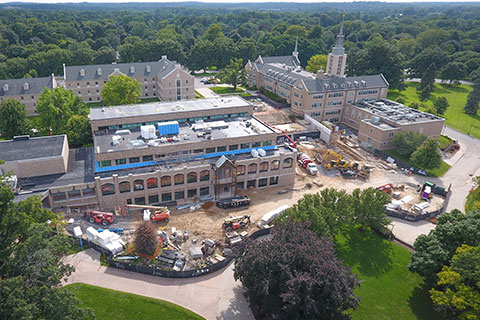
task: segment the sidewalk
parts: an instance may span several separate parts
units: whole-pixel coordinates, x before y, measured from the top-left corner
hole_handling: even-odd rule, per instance
[[[206,88],[197,88],[196,91],[201,94],[204,98],[215,98],[219,97],[219,95],[215,93],[211,90],[210,89],[205,87]]]

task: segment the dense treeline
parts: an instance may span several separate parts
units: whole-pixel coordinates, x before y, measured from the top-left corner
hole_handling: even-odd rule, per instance
[[[221,9],[210,5],[190,7],[153,6],[149,12],[143,4],[137,11],[127,6],[103,5],[107,10],[84,10],[81,5],[64,6],[62,11],[34,10],[25,5],[22,9],[0,9],[0,79],[46,76],[52,73],[63,74],[62,63],[72,65],[159,60],[163,54],[195,70],[211,66],[224,68],[232,58],[253,59],[260,55],[286,55],[292,52],[296,37],[299,37],[299,55],[304,65],[313,54],[324,54],[329,52],[335,40],[342,16],[341,6],[326,7],[329,11],[314,10],[304,11],[305,6],[299,4],[296,12],[294,4],[290,4],[291,11],[281,11],[241,9],[227,6]],[[394,87],[400,87],[403,69],[410,70],[415,76],[422,76],[431,63],[435,63],[439,76],[444,66],[453,62],[462,64],[468,72],[462,76],[466,77],[480,66],[480,5],[394,5],[382,4],[382,8],[370,4],[347,11],[345,18],[345,46],[349,55],[347,72],[351,75],[383,72]]]

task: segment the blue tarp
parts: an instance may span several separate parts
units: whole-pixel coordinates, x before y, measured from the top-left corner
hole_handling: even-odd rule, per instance
[[[159,123],[158,124],[158,128],[159,136],[162,136],[174,134],[178,134],[179,132],[179,123],[176,121],[169,121],[171,122]]]

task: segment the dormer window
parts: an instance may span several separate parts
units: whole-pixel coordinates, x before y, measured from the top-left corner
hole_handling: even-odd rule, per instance
[[[80,69],[79,73],[81,77],[84,77],[85,75],[85,71],[82,67],[82,69]]]
[[[130,73],[135,73],[135,67],[134,66],[130,66]]]
[[[147,73],[151,72],[151,66],[149,65],[146,66],[146,71]]]
[[[102,75],[102,70],[103,69],[99,68],[97,70],[97,75],[100,75],[98,76]]]
[[[9,90],[9,85],[8,84],[4,84],[3,88],[3,92],[4,90],[5,92]]]
[[[359,87],[357,86],[359,86],[359,82],[358,81],[354,81],[355,86]]]
[[[361,82],[363,86],[366,86],[367,85],[366,81],[362,80]]]
[[[25,82],[23,86],[23,88],[25,91],[29,89],[29,83]]]

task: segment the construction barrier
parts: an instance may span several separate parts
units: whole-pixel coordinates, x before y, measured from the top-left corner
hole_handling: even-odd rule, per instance
[[[121,261],[115,261],[112,255],[109,255],[108,262],[109,267],[112,267],[126,270],[151,275],[168,278],[191,278],[206,275],[222,269],[230,264],[235,258],[233,254],[224,260],[203,268],[183,271],[177,271],[169,269],[165,269],[155,266],[144,266],[132,264]],[[268,235],[270,233],[270,229],[262,229],[255,232],[249,236],[249,240],[254,240],[262,236]],[[93,248],[97,250],[94,246]]]

